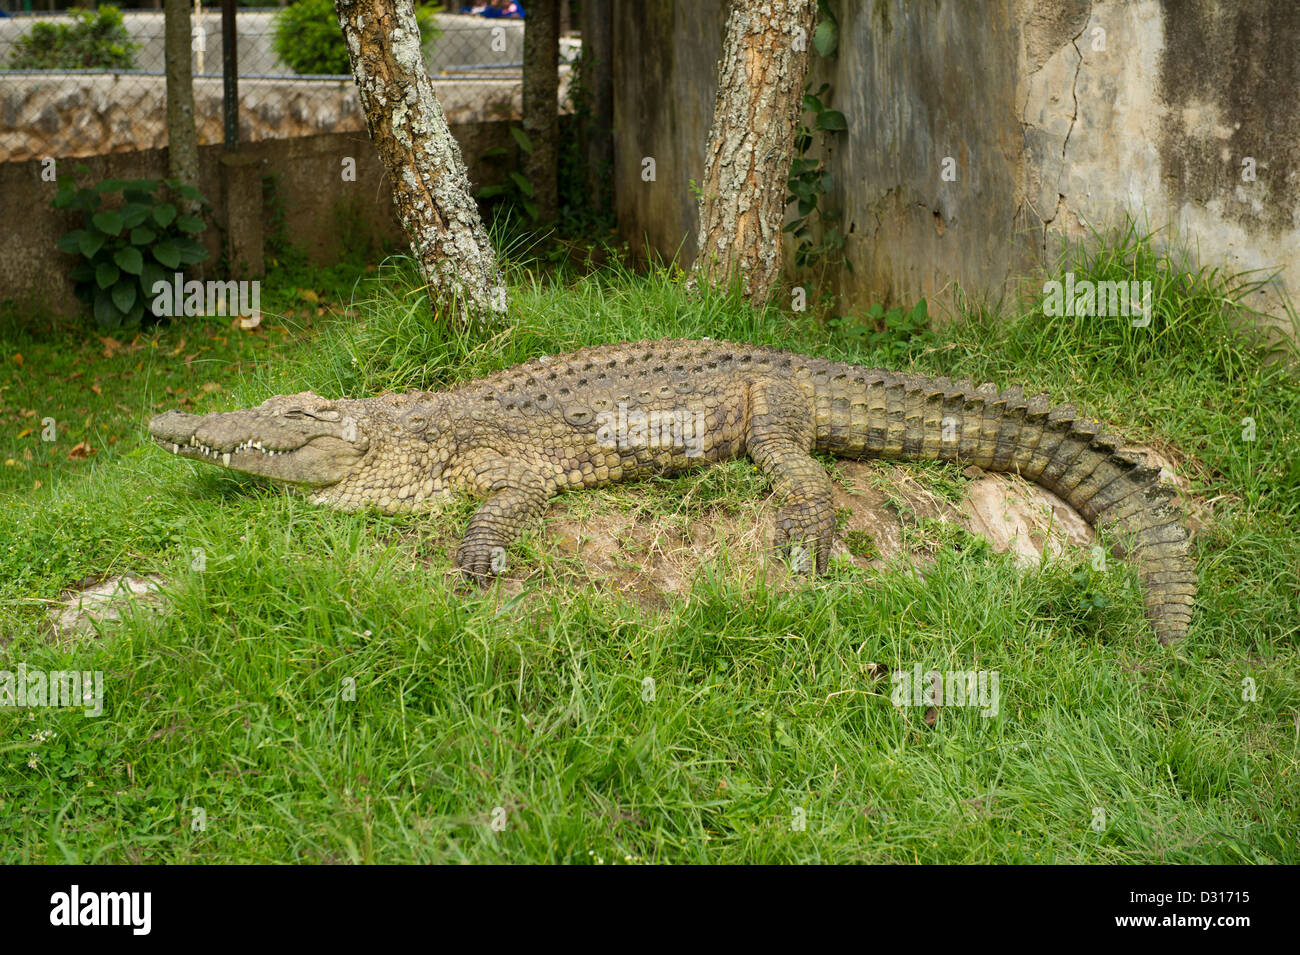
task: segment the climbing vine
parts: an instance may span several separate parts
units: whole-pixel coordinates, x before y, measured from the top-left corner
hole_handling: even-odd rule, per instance
[[[801,99],[804,113],[794,139],[794,156],[787,182],[789,193],[787,204],[796,203],[797,216],[786,225],[785,231],[791,234],[795,243],[795,265],[801,268],[840,262],[851,268],[843,255],[844,234],[824,202],[834,183],[832,173],[821,160],[808,155],[820,136],[825,137],[847,130],[847,122],[843,113],[826,105],[831,84],[823,83],[815,89],[810,80]],[[826,0],[818,0],[822,15],[813,35],[814,48],[820,57],[835,57],[838,46],[838,23]]]

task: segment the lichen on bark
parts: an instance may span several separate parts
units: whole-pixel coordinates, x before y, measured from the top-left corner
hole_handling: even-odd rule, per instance
[[[771,295],[781,269],[781,232],[794,136],[807,72],[817,0],[734,0],[728,19],[722,54],[718,66],[718,90],[706,157],[707,166],[699,201],[698,251],[691,280],[717,286],[737,282],[748,299],[761,303]]]
[[[425,68],[412,0],[335,0],[336,14],[345,37],[370,136],[389,175],[395,206],[426,280],[433,312],[466,327],[504,319],[506,304],[504,278],[475,204],[462,154],[450,131]]]

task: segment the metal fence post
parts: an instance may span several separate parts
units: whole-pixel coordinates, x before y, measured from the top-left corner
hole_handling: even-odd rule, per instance
[[[223,103],[225,147],[227,151],[237,150],[239,138],[237,48],[238,38],[236,24],[236,0],[221,0],[222,20],[223,54]]]

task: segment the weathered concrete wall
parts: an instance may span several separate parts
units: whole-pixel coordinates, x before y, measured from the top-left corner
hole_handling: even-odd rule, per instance
[[[681,247],[685,262],[693,261],[697,228],[696,197],[690,186],[703,180],[703,159],[716,89],[716,70],[726,13],[721,1],[685,2],[678,0],[614,3],[614,53],[613,58],[615,186],[617,216],[622,234],[638,255],[653,249],[670,259]],[[643,159],[655,160],[655,181],[642,179]]]
[[[835,182],[829,205],[840,208],[852,270],[835,277],[847,307],[928,297],[945,302],[956,288],[993,298],[1056,254],[1062,240],[1114,225],[1128,214],[1192,243],[1205,263],[1233,269],[1281,270],[1275,285],[1254,304],[1274,312],[1300,288],[1300,39],[1300,5],[1291,0],[963,0],[831,0],[841,25],[839,56],[816,64],[813,80],[832,84],[832,105],[844,112],[850,129],[832,139],[826,154]],[[690,261],[697,218],[688,180],[701,178],[713,96],[711,73],[721,46],[724,0],[654,0],[616,5],[615,34],[617,181],[620,229],[637,250],[646,236],[650,248],[671,256],[682,244]],[[640,156],[659,158],[658,183],[640,181]],[[943,178],[947,159],[956,180]]]
[[[405,248],[406,238],[395,217],[386,175],[365,131],[248,143],[235,155],[255,161],[264,175],[274,175],[287,237],[314,261],[323,264],[337,261],[346,251],[389,245]],[[55,250],[57,238],[80,225],[78,216],[50,209],[49,203],[57,190],[57,183],[43,181],[41,161],[0,163],[0,284],[0,301],[13,300],[25,308],[70,315],[80,309],[67,274],[76,259]],[[512,143],[507,122],[486,122],[452,127],[476,187],[502,181],[509,167],[506,158],[482,158],[485,151]],[[167,151],[156,149],[87,157],[57,164],[58,176],[77,176],[72,167],[84,164],[90,171],[79,182],[96,182],[105,178],[161,178],[167,176]],[[222,146],[200,147],[200,189],[213,205],[213,219],[222,229],[210,228],[204,237],[211,251],[210,266],[217,262],[230,197],[223,195]],[[343,180],[343,158],[355,159],[356,181]],[[240,208],[248,208],[247,197],[239,197]]]
[[[954,283],[978,290],[1020,265],[1021,249],[1012,232],[1022,164],[1019,124],[1016,119],[1016,65],[1013,17],[1005,4],[994,2],[976,4],[929,0],[919,3],[838,4],[841,35],[837,60],[815,59],[814,83],[831,83],[831,104],[846,115],[849,130],[829,138],[828,160],[834,183],[828,206],[841,209],[847,256],[855,272],[839,276],[839,290],[850,306],[897,298],[934,297]],[[958,178],[953,182],[943,180],[945,160]]]

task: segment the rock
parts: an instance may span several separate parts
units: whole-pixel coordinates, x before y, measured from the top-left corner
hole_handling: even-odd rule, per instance
[[[113,576],[68,592],[60,603],[49,615],[54,634],[57,639],[67,642],[101,632],[105,625],[120,620],[129,607],[144,608],[160,611],[165,608],[165,601],[159,592],[163,581],[160,577]]]
[[[968,485],[966,496],[960,507],[963,519],[959,522],[970,532],[986,538],[995,551],[1011,553],[1021,565],[1037,564],[1045,552],[1050,556],[1060,556],[1067,546],[1089,547],[1095,536],[1094,531],[1074,509],[1049,492],[1014,475],[986,473]]]

